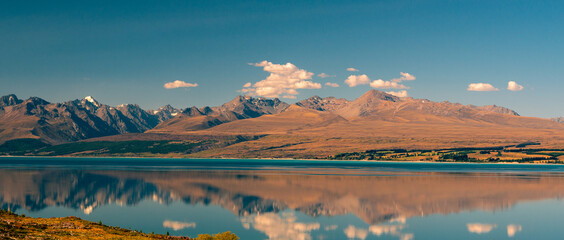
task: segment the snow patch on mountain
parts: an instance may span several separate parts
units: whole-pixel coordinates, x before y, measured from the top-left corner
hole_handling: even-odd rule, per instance
[[[84,99],[93,104],[97,107],[100,107],[100,104],[91,96],[86,96]]]

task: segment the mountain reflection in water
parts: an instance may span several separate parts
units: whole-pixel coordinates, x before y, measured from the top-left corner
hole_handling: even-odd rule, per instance
[[[408,232],[410,219],[436,218],[438,214],[454,214],[466,212],[478,212],[509,211],[517,203],[560,198],[564,193],[564,176],[558,172],[463,172],[374,171],[367,168],[323,168],[277,169],[258,167],[250,169],[210,170],[165,170],[153,171],[145,169],[129,170],[84,170],[76,168],[37,168],[12,167],[0,169],[0,203],[3,208],[31,214],[55,207],[79,210],[86,215],[90,214],[105,206],[144,206],[146,201],[152,201],[158,205],[167,206],[179,203],[192,206],[216,206],[233,213],[240,223],[239,228],[261,232],[265,239],[312,239],[312,232],[318,232],[316,239],[340,239],[334,233],[350,239],[362,239],[384,237],[407,239],[417,237],[417,233]],[[504,231],[503,236],[511,238],[526,231],[517,221],[503,225],[499,223],[474,221],[457,226],[467,234],[481,235]],[[183,221],[163,216],[162,229],[197,232],[200,225],[194,218]]]

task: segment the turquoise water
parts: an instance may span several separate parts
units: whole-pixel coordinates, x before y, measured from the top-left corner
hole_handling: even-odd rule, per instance
[[[0,158],[0,207],[35,217],[51,217],[74,216],[106,224],[150,232],[192,236],[202,233],[233,232],[243,239],[554,239],[564,235],[564,229],[560,227],[564,214],[564,167],[559,165],[483,164],[364,162],[356,161],[310,161],[298,160],[196,159],[74,158]]]

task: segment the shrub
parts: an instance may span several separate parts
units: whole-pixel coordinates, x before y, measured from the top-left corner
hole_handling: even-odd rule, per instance
[[[239,240],[239,237],[229,231],[221,233],[219,233],[212,236],[213,235],[205,234],[201,234],[195,239],[198,240]]]

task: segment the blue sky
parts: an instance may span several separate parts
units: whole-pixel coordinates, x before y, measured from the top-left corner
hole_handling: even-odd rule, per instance
[[[292,102],[316,95],[353,99],[372,88],[369,83],[350,87],[344,81],[351,75],[365,75],[372,81],[381,79],[385,82],[401,77],[401,71],[416,76],[415,80],[399,81],[409,89],[380,89],[386,91],[406,91],[410,97],[478,105],[494,104],[509,107],[526,116],[549,117],[564,116],[564,81],[560,70],[564,63],[564,13],[564,2],[560,1],[487,1],[128,1],[3,1],[0,5],[0,96],[13,93],[22,98],[36,95],[54,103],[91,95],[104,104],[136,103],[147,109],[169,104],[178,107],[219,105],[235,97],[247,82],[251,83],[250,92],[257,94],[255,85],[270,76],[262,67],[248,64],[268,61],[274,67],[288,63],[310,75],[298,80],[309,82],[313,89],[286,89],[283,95],[297,98],[282,100]],[[471,83],[489,83],[499,91],[467,91]],[[177,80],[199,86],[167,89],[164,84]],[[524,86],[522,91],[506,90],[509,80]],[[339,87],[326,86],[326,82],[337,83]],[[321,72],[335,77],[320,78]],[[352,72],[345,70],[352,67],[360,71]]]

